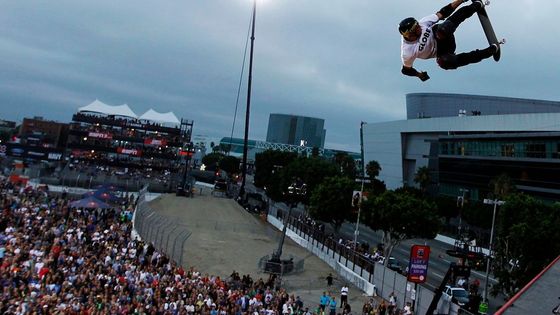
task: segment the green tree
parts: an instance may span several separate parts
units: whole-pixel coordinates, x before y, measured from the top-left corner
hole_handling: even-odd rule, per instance
[[[315,158],[319,157],[319,154],[320,152],[318,147],[313,147],[312,149],[311,156]]]
[[[238,174],[240,170],[240,161],[238,158],[231,156],[224,156],[219,162],[219,168],[227,172],[229,175]]]
[[[349,178],[355,178],[356,174],[356,165],[354,159],[345,152],[339,152],[335,154],[334,159],[334,163],[339,167],[341,175],[345,176]]]
[[[217,169],[219,162],[226,156],[222,153],[213,152],[204,156],[202,159],[202,163],[206,165],[206,169],[211,171]]]
[[[364,224],[377,231],[382,231],[383,235],[384,253],[384,257],[391,257],[392,249],[405,239],[420,238],[432,239],[436,236],[441,224],[441,219],[437,214],[437,209],[434,203],[415,196],[405,190],[398,191],[387,191],[375,197],[363,202],[362,208],[363,220]],[[388,258],[384,261],[388,262]]]
[[[503,205],[498,207],[498,211],[496,219],[496,237],[494,241],[494,249],[495,259],[493,263],[494,275],[499,281],[492,288],[492,293],[502,292],[508,296],[512,296],[532,279],[550,263],[557,256],[560,251],[560,208],[559,204],[548,205],[541,201],[523,194],[510,194]]]
[[[331,223],[336,231],[338,231],[341,225],[346,219],[350,219],[352,216],[352,198],[353,188],[355,184],[352,179],[345,177],[328,177],[313,190],[310,199],[310,215],[319,220]]]
[[[220,153],[224,154],[224,155],[230,151],[231,145],[229,144],[224,144],[220,143],[219,145],[214,145],[216,146],[212,147],[212,152],[216,153]]]
[[[414,182],[420,186],[420,190],[425,194],[432,180],[429,168],[425,166],[418,168],[415,174],[414,178]]]
[[[516,192],[516,188],[513,181],[509,175],[504,173],[495,178],[490,181],[491,194],[491,198],[501,199],[505,199],[509,195]]]
[[[285,167],[291,162],[297,158],[297,154],[291,152],[287,152],[272,150],[266,150],[266,151],[256,154],[255,161],[255,169],[256,169],[254,177],[255,186],[267,189],[267,194],[270,194],[269,190],[274,188],[280,179],[282,170]],[[284,189],[280,189],[277,193],[281,193]]]
[[[367,164],[365,169],[366,173],[370,180],[370,184],[367,185],[367,190],[371,192],[371,197],[382,193],[387,190],[384,182],[376,178],[380,173],[382,169],[379,163],[374,160],[370,160]]]
[[[294,178],[298,178],[306,184],[307,188],[307,194],[302,201],[304,204],[309,205],[309,199],[311,194],[314,190],[320,184],[328,177],[333,177],[339,175],[338,169],[334,163],[322,159],[316,158],[298,157],[298,158],[289,163],[286,167],[282,169],[282,175],[278,183],[281,187],[285,187],[289,186]]]
[[[377,177],[382,169],[380,165],[377,161],[373,160],[370,160],[366,166],[366,173],[370,179],[373,179]]]

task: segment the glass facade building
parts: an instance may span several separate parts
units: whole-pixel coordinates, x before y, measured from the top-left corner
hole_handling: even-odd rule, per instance
[[[272,143],[276,143],[301,146],[324,148],[326,131],[324,128],[324,119],[310,117],[281,114],[270,114],[269,119],[266,141]]]
[[[415,93],[406,95],[407,119],[364,125],[364,143],[365,163],[375,159],[382,168],[379,179],[384,181],[389,189],[405,186],[415,186],[414,176],[419,167],[428,167],[432,178],[432,191],[451,196],[460,196],[462,191],[469,191],[470,199],[477,200],[488,198],[491,181],[502,174],[507,174],[519,191],[544,199],[560,201],[560,115],[560,102],[513,98],[458,94]]]

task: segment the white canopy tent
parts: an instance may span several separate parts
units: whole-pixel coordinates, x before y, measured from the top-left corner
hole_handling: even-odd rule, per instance
[[[135,118],[139,117],[130,109],[130,107],[126,104],[115,106],[108,105],[96,99],[96,100],[88,105],[79,108],[77,112],[91,112],[100,113],[108,115],[121,116]]]
[[[173,112],[161,113],[157,112],[153,109],[149,109],[148,111],[139,117],[139,119],[144,120],[148,120],[163,123],[181,124],[180,123],[180,122]]]

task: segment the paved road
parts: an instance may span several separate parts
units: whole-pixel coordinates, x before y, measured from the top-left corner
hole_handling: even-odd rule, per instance
[[[433,291],[439,286],[443,278],[449,267],[451,262],[457,262],[456,258],[447,255],[446,250],[453,249],[451,245],[436,240],[412,239],[403,242],[393,250],[392,256],[396,258],[403,267],[407,267],[410,254],[410,247],[415,244],[428,245],[431,250],[427,281],[423,286],[428,288]],[[358,238],[359,242],[367,242],[373,246],[381,242],[381,233],[373,231],[366,227],[361,225],[359,229],[360,233]],[[340,233],[350,240],[354,238],[355,224],[346,223],[340,228]],[[494,298],[489,295],[489,310],[494,311],[503,304],[503,296]],[[478,279],[481,284],[481,291],[485,280],[485,271],[472,270],[470,280]],[[496,282],[495,278],[490,278],[489,283],[491,284]]]

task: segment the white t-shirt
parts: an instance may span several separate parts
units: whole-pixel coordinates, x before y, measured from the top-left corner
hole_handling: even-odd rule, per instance
[[[440,20],[436,14],[433,14],[423,18],[419,22],[422,32],[418,40],[411,42],[407,41],[402,36],[401,51],[401,57],[403,65],[411,68],[416,58],[424,59],[428,59],[436,57],[437,48],[435,34],[433,33],[432,26]]]

